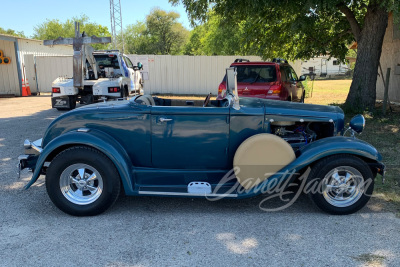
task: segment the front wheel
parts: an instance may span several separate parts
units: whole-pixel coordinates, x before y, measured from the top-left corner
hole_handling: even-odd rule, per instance
[[[109,158],[102,153],[94,149],[87,147],[72,147],[62,152],[55,157],[48,168],[46,176],[46,188],[49,196],[53,203],[60,209],[66,213],[77,216],[90,216],[100,214],[110,207],[117,200],[120,190],[120,179],[117,171],[114,165]]]
[[[308,178],[307,184],[308,194],[312,201],[322,210],[331,214],[342,215],[354,213],[364,207],[371,197],[374,187],[374,176],[368,165],[360,158],[350,155],[336,155],[322,159],[313,166]]]

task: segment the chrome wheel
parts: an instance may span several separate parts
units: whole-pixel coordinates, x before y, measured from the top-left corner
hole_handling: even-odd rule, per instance
[[[80,205],[87,205],[92,203],[96,201],[101,195],[103,191],[103,180],[99,172],[94,168],[86,164],[79,163],[68,166],[62,173],[60,179],[60,189],[65,198],[69,201],[75,204]]]
[[[326,201],[332,205],[336,207],[347,207],[352,205],[358,201],[362,196],[364,192],[364,180],[362,174],[356,169],[352,167],[348,166],[341,166],[329,171],[322,181],[323,182],[322,187],[323,192],[322,194]]]

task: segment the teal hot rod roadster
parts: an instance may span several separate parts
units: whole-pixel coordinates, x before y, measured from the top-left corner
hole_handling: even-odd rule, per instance
[[[365,206],[372,194],[375,175],[385,173],[381,156],[373,146],[353,136],[363,130],[366,120],[360,115],[354,117],[349,128],[345,129],[343,112],[339,107],[314,105],[252,98],[238,98],[235,93],[236,78],[234,69],[227,69],[227,94],[224,100],[211,100],[209,94],[204,101],[191,101],[153,97],[146,95],[127,100],[89,105],[64,114],[53,121],[41,139],[34,142],[24,141],[25,153],[19,157],[19,171],[28,167],[34,173],[26,188],[30,187],[43,173],[48,194],[53,203],[64,212],[75,216],[95,215],[103,212],[115,202],[122,190],[126,195],[199,197],[216,198],[242,198],[251,197],[263,192],[262,188],[272,188],[296,176],[287,173],[296,173],[297,177],[307,172],[307,182],[316,182],[320,190],[309,190],[310,197],[319,208],[331,214],[347,214],[355,212]],[[351,135],[346,138],[345,131]]]

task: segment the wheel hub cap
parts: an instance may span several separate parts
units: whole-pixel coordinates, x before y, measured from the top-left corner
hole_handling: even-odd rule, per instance
[[[99,172],[93,167],[89,165],[80,163],[68,166],[62,173],[60,179],[60,189],[65,198],[69,201],[75,204],[82,205],[87,205],[92,203],[98,199],[101,195],[103,191],[103,180]]]
[[[356,169],[352,167],[348,166],[342,166],[334,169],[327,173],[323,180],[323,196],[327,202],[334,206],[339,207],[347,207],[352,205],[358,201],[361,197],[364,192],[363,180],[362,174]]]
[[[86,181],[82,180],[80,180],[79,182],[78,180],[78,185],[81,187],[85,187],[87,185]]]

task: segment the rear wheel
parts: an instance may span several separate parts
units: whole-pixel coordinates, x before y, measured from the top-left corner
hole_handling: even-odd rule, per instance
[[[351,155],[335,155],[321,160],[313,166],[308,178],[308,194],[312,201],[321,209],[326,212],[333,214],[341,215],[354,213],[364,207],[371,197],[374,187],[374,176],[370,168],[362,159]]]
[[[117,199],[121,188],[119,175],[114,165],[109,158],[102,153],[94,149],[86,147],[72,147],[62,152],[54,158],[49,167],[46,174],[46,187],[49,197],[56,206],[63,211],[71,215],[80,216],[90,216],[100,214],[110,207]]]

